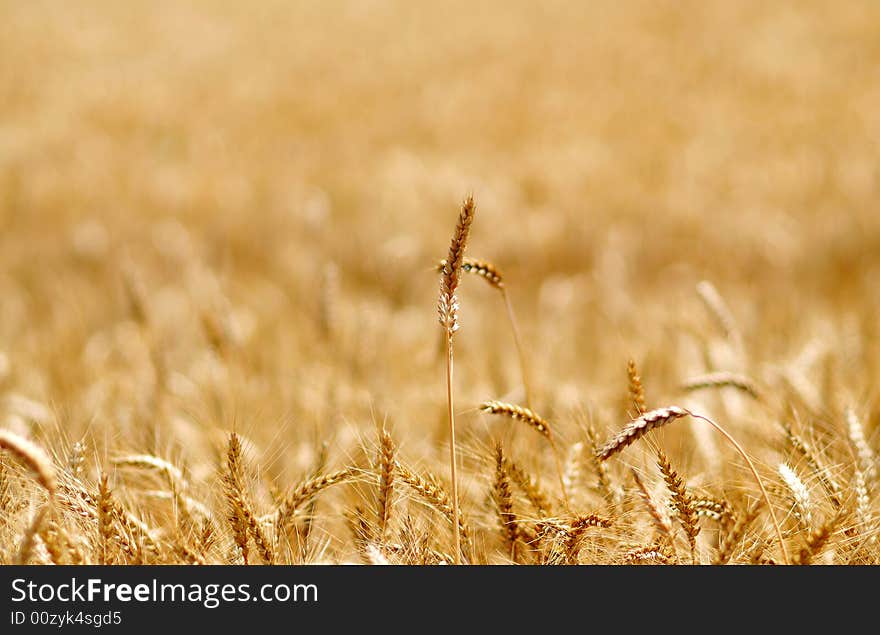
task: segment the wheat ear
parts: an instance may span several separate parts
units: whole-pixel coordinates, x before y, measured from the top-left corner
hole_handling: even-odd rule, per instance
[[[696,540],[700,530],[697,512],[693,504],[693,498],[687,489],[683,479],[674,468],[666,455],[662,450],[658,450],[658,464],[665,483],[672,497],[672,501],[678,520],[685,532],[689,544],[692,564],[696,564]]]
[[[756,384],[748,377],[744,375],[724,371],[705,374],[688,379],[682,385],[682,389],[689,392],[705,389],[715,389],[728,387],[736,389],[748,395],[754,399],[760,399],[760,393]]]
[[[762,480],[752,460],[738,442],[722,427],[712,419],[677,406],[672,406],[651,411],[632,421],[628,424],[614,437],[597,451],[597,458],[604,461],[645,435],[651,430],[668,424],[676,420],[687,416],[704,421],[711,426],[729,442],[746,462],[757,484],[768,507],[782,554],[785,562],[789,562],[788,554],[779,523],[772,506],[771,500]]]
[[[545,437],[550,445],[554,456],[558,478],[566,508],[570,507],[569,499],[565,482],[560,454],[548,421],[530,409],[513,404],[497,401],[488,401],[481,404],[480,409],[490,414],[503,416],[524,422]]]
[[[440,322],[445,331],[446,345],[446,373],[450,455],[450,470],[452,489],[454,556],[455,564],[461,564],[461,538],[459,524],[458,482],[456,470],[456,455],[453,386],[453,336],[459,328],[458,317],[458,302],[456,294],[461,278],[465,251],[471,226],[476,210],[473,197],[469,196],[462,205],[456,229],[451,242],[447,259],[441,277],[438,310]]]
[[[492,493],[496,506],[503,539],[513,562],[517,562],[519,535],[519,528],[517,519],[513,506],[513,494],[507,461],[501,443],[497,442],[495,448],[495,477],[493,483]]]
[[[48,492],[51,501],[53,500],[57,489],[57,482],[54,468],[51,461],[47,455],[39,446],[19,435],[7,430],[0,430],[0,450],[5,450],[17,458],[31,469],[40,485]]]
[[[627,373],[629,382],[628,387],[631,401],[635,407],[638,415],[641,415],[647,412],[644,387],[635,362],[634,360],[630,359],[627,365]]]
[[[380,444],[377,470],[378,474],[378,485],[377,512],[379,524],[379,539],[384,540],[390,518],[394,481],[394,466],[395,446],[393,440],[388,432],[382,428],[380,432]]]
[[[423,477],[398,461],[395,462],[396,472],[402,481],[417,493],[427,504],[445,517],[448,521],[453,522],[457,519],[459,526],[459,531],[464,551],[470,553],[470,530],[464,516],[460,514],[456,517],[449,495],[446,491],[437,481],[433,475],[427,474]]]

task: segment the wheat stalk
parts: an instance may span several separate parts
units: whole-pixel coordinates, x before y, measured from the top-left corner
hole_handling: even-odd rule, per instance
[[[458,317],[459,308],[456,291],[460,283],[465,252],[471,226],[476,210],[472,195],[463,202],[455,232],[452,238],[447,258],[441,277],[438,311],[441,325],[444,329],[446,340],[446,372],[450,459],[450,473],[452,485],[454,556],[456,565],[461,563],[461,540],[459,522],[458,482],[456,464],[455,428],[453,386],[453,337],[459,328]]]

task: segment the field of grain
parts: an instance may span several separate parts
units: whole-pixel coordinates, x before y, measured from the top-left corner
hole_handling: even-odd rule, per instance
[[[873,564],[879,562],[880,328],[880,5],[871,1],[786,3],[705,1],[487,2],[154,0],[61,2],[0,0],[0,563],[60,563],[687,564]],[[453,397],[458,475],[450,475],[448,396]],[[448,387],[446,332],[455,317],[454,372]],[[469,228],[455,227],[470,195],[476,207]]]

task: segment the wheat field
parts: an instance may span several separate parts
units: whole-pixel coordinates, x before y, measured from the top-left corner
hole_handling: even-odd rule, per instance
[[[34,2],[0,1],[0,564],[878,564],[880,401],[880,6],[873,2],[648,1],[431,3],[392,0],[240,3],[229,0]],[[451,475],[450,424],[454,419],[456,477]]]

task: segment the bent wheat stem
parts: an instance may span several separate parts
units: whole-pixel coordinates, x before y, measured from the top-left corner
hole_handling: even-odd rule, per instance
[[[745,460],[754,478],[760,489],[769,511],[783,558],[786,564],[790,563],[788,554],[783,537],[780,525],[772,506],[769,496],[753,462],[742,447],[725,429],[708,417],[691,412],[689,412],[691,417],[702,420],[709,424],[725,438]]]

